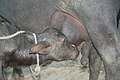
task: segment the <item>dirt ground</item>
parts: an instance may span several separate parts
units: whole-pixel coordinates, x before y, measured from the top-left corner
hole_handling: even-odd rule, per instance
[[[40,79],[33,79],[32,75],[31,77],[31,73],[28,68],[27,66],[27,68],[23,68],[24,75],[25,79],[23,80],[88,80],[89,76],[89,72],[88,68],[84,69],[83,70],[82,66],[79,61],[79,57],[77,60],[78,61],[69,61],[55,62],[51,62],[53,63],[45,67],[42,67],[41,73],[40,75]],[[13,79],[11,75],[12,74],[12,70],[10,67],[7,71],[7,76],[8,80],[13,80]],[[103,69],[101,68],[99,79],[100,80],[105,80],[104,77],[105,76],[104,73]]]

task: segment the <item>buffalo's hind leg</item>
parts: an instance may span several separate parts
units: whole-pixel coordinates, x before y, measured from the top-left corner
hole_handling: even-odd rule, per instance
[[[83,66],[83,67],[87,67],[87,65],[89,62],[88,57],[91,49],[92,43],[91,45],[91,41],[85,41],[87,42],[83,43],[82,47],[81,45],[82,49],[81,51],[82,57],[80,61]]]
[[[100,57],[94,47],[92,47],[90,52],[89,59],[89,69],[90,71],[89,80],[98,80],[99,72],[100,74],[100,69],[102,62],[102,61]]]

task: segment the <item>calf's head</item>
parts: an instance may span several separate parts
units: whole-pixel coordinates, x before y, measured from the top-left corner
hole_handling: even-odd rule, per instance
[[[68,60],[72,60],[76,59],[78,55],[78,51],[76,47],[68,42],[68,41],[64,34],[61,33],[61,32],[54,28],[48,28],[46,29],[38,35],[38,44],[34,45],[31,49],[31,53],[37,53],[45,60],[50,60],[59,61]]]

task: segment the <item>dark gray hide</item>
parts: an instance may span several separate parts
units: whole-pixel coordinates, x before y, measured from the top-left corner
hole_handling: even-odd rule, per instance
[[[103,61],[105,67],[106,73],[106,80],[120,80],[120,66],[119,62],[120,54],[120,49],[119,36],[117,30],[117,23],[116,19],[118,11],[120,7],[120,0],[34,0],[36,1],[30,0],[0,0],[0,14],[4,16],[13,23],[14,23],[20,26],[21,29],[25,30],[29,30],[38,33],[36,32],[40,32],[44,27],[44,26],[49,25],[50,18],[55,11],[63,11],[76,17],[77,17],[80,22],[84,25],[95,48],[99,54]],[[97,79],[93,79],[91,80],[95,80]]]

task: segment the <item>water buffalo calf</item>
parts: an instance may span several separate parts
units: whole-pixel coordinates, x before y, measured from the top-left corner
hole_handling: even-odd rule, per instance
[[[17,37],[10,39],[4,40],[0,40],[0,80],[6,80],[6,77],[4,69],[9,66],[14,67],[13,72],[14,76],[17,73],[20,77],[23,76],[22,70],[21,70],[20,66],[29,66],[33,64],[36,64],[36,52],[39,53],[40,64],[44,62],[44,61],[51,60],[57,61],[68,60],[74,60],[78,55],[78,51],[75,46],[74,46],[68,42],[67,38],[58,30],[53,28],[46,28],[45,30],[38,34],[37,33],[38,40],[38,44],[37,44],[30,49],[30,48],[21,49],[20,46],[20,44],[18,44],[20,40],[16,40]],[[4,19],[0,18],[0,36],[6,35],[10,35],[10,31],[13,31],[9,28],[13,28],[8,25],[10,25],[9,22],[5,21]],[[32,39],[30,36],[31,35],[26,35],[27,38]]]

